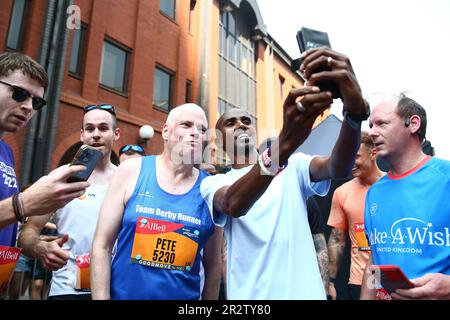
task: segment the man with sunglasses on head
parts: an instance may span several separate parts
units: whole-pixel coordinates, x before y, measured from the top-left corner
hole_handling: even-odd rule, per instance
[[[46,102],[43,98],[48,82],[47,74],[43,67],[27,55],[14,52],[0,53],[0,168],[4,182],[0,184],[0,223],[0,245],[14,246],[16,241],[17,221],[25,222],[29,216],[45,214],[63,206],[74,198],[81,196],[90,183],[85,182],[69,183],[65,182],[69,176],[76,172],[84,170],[84,166],[61,167],[56,169],[40,179],[25,191],[20,194],[16,173],[15,175],[13,154],[10,147],[3,139],[7,133],[15,133],[25,126],[35,113],[38,110],[45,106]]]
[[[125,160],[133,158],[137,158],[142,156],[146,156],[145,151],[142,146],[136,145],[132,145],[128,144],[123,146],[119,149],[119,160],[122,164]]]
[[[39,237],[40,232],[51,217],[51,213],[38,217],[32,217],[23,229],[19,237],[19,243],[23,248],[24,253],[29,256],[40,259],[46,269],[53,270],[50,290],[48,299],[57,300],[86,300],[90,300],[89,277],[89,254],[101,205],[112,177],[117,167],[112,163],[110,159],[114,142],[120,138],[120,130],[117,126],[116,116],[113,105],[89,105],[84,108],[84,113],[80,139],[84,144],[93,147],[102,153],[102,157],[97,163],[94,170],[88,180],[91,184],[84,195],[72,201],[62,208],[57,210],[53,218],[59,233],[64,236],[51,242],[41,241]]]
[[[214,228],[207,206],[200,193],[200,183],[208,175],[193,165],[201,163],[208,122],[202,108],[194,104],[185,104],[171,110],[162,131],[164,146],[163,153],[157,156],[150,156],[130,159],[121,164],[114,176],[102,207],[92,249],[91,281],[93,299],[150,299],[154,300],[167,299],[193,300],[206,299],[218,299],[221,267],[220,251],[222,240],[222,233]],[[117,238],[116,253],[111,261],[112,250]]]

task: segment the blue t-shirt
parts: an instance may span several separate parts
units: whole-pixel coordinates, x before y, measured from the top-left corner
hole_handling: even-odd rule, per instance
[[[16,175],[14,171],[14,159],[13,154],[9,145],[2,140],[0,140],[0,165],[1,179],[2,183],[0,183],[0,200],[8,198],[17,193],[19,189]],[[17,223],[15,223],[0,229],[0,245],[14,247],[16,243]]]
[[[411,280],[429,273],[442,273],[450,276],[450,162],[435,158],[428,158],[426,162],[410,172],[398,177],[387,175],[382,178],[371,187],[366,195],[365,214],[365,231],[372,249],[373,263],[379,265],[389,264],[398,265]]]
[[[157,182],[155,156],[142,157],[141,169],[134,192],[125,207],[121,229],[118,236],[116,253],[112,261],[111,276],[111,299],[200,299],[201,290],[200,285],[200,266],[203,247],[208,239],[213,234],[214,228],[207,206],[200,193],[200,182],[208,175],[201,171],[195,184],[187,193],[180,195],[170,194],[160,188]]]

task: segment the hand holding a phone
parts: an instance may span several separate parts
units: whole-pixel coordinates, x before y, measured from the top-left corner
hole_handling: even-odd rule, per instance
[[[52,171],[47,175],[42,177],[31,186],[23,192],[22,199],[23,199],[25,215],[28,216],[34,216],[47,214],[56,210],[62,207],[75,198],[79,197],[85,193],[85,189],[91,185],[86,181],[80,182],[68,183],[67,179],[75,173],[84,171],[86,168],[81,165],[76,165],[72,166],[64,165]]]
[[[315,85],[320,82],[327,81],[332,81],[337,85],[341,94],[341,98],[344,105],[344,109],[350,114],[358,115],[366,113],[366,104],[363,97],[362,92],[351,64],[350,59],[346,56],[336,52],[329,48],[322,47],[307,50],[301,55],[302,63],[299,70],[305,75],[307,81],[306,85]],[[325,70],[316,73],[315,70]]]
[[[435,299],[450,300],[450,275],[447,275],[439,273],[432,273],[416,279],[410,281],[415,285],[415,288],[407,289],[399,289],[395,291],[397,292],[391,294],[392,298],[402,300],[418,299],[423,300]]]
[[[289,93],[284,102],[283,109],[283,125],[278,138],[278,144],[280,147],[279,157],[280,163],[284,163],[291,154],[304,142],[311,132],[314,123],[317,117],[331,105],[332,101],[331,93],[327,92],[320,92],[319,87],[310,87],[306,86],[304,87],[292,89]],[[276,144],[272,144],[272,152],[277,155]],[[302,108],[300,111],[299,104]]]

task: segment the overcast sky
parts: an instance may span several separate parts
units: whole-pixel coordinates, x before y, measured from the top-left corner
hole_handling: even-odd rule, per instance
[[[303,26],[327,32],[333,49],[345,54],[350,58],[365,97],[374,105],[384,97],[404,91],[423,106],[427,112],[428,120],[427,139],[431,141],[438,157],[450,160],[450,75],[450,0],[382,0],[374,1],[340,0],[257,0],[263,19],[270,34],[288,53],[293,58],[297,58],[300,54],[295,37],[298,30]],[[341,104],[337,103],[332,107],[332,112],[341,117]],[[368,128],[366,121],[362,128]]]

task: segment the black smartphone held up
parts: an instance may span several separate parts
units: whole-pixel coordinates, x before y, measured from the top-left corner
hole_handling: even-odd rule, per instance
[[[415,288],[414,284],[410,282],[410,281],[399,267],[395,265],[372,265],[372,272],[378,279],[377,280],[386,291],[390,294],[394,292],[398,289],[404,289]]]
[[[331,45],[328,36],[326,32],[319,31],[303,27],[298,31],[296,36],[299,48],[301,53],[307,50],[312,48],[325,47],[331,48]],[[339,88],[333,81],[325,80],[315,83],[322,91],[330,91],[332,94],[334,99],[341,98],[341,94]],[[317,73],[323,71],[328,71],[332,70],[328,67],[314,69],[312,73]],[[300,59],[295,60],[295,65],[298,65],[297,70],[300,65],[301,61]]]
[[[82,145],[77,152],[72,161],[69,165],[84,165],[86,168],[86,170],[79,172],[77,172],[68,178],[67,182],[87,181],[89,177],[92,173],[97,163],[102,157],[102,153],[98,150],[94,148],[87,145]]]

